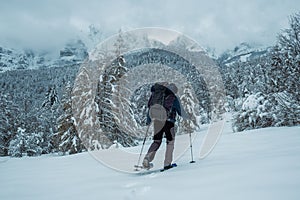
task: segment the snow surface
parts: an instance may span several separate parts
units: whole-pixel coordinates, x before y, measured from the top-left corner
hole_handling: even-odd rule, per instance
[[[196,163],[190,164],[190,152],[188,151],[177,161],[178,167],[162,173],[155,173],[144,175],[121,173],[104,166],[97,161],[88,153],[84,153],[68,156],[45,155],[38,157],[26,157],[20,158],[0,157],[0,200],[20,199],[25,200],[82,199],[97,200],[114,199],[119,200],[152,199],[170,199],[174,200],[185,199],[228,199],[232,200],[239,199],[248,200],[258,199],[269,200],[284,199],[293,200],[300,199],[300,127],[268,128],[248,131],[240,133],[232,133],[230,128],[231,124],[227,121],[220,140],[210,155],[204,159],[199,159],[200,146],[208,127],[203,127],[196,138],[193,145]],[[176,138],[180,141],[180,135]]]
[[[243,55],[240,57],[241,62],[247,62],[250,56],[251,56],[250,52],[249,54]]]

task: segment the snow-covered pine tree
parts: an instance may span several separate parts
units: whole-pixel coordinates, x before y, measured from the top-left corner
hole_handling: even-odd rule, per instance
[[[17,132],[17,128],[20,122],[19,118],[20,114],[19,109],[11,99],[11,95],[2,94],[0,97],[0,156],[7,156],[8,154],[9,144],[10,142]]]
[[[222,73],[224,85],[225,86],[227,95],[229,96],[233,99],[235,99],[239,97],[237,81],[237,78],[236,80],[238,74],[235,73],[236,67],[235,69],[235,65],[233,66],[228,66],[224,65],[226,66],[222,66],[221,70],[220,70]]]
[[[300,66],[300,13],[296,13],[290,17],[290,27],[279,34],[277,44],[273,48],[270,54],[270,58],[268,61],[268,67],[266,71],[267,75],[267,79],[269,96],[276,100],[276,112],[274,124],[276,126],[285,126],[298,125],[300,122],[300,110],[299,112],[300,104]]]
[[[41,132],[37,132],[39,133],[31,133],[26,137],[25,144],[26,155],[29,156],[37,156],[41,155],[43,151],[43,146],[42,148],[43,142],[43,135],[45,135]]]
[[[64,154],[72,154],[81,152],[86,149],[85,148],[80,139],[78,136],[76,128],[74,122],[72,118],[72,103],[71,96],[72,88],[69,82],[66,86],[65,91],[61,100],[61,104],[62,108],[63,111],[61,115],[57,120],[58,128],[57,127],[58,132],[54,134],[53,135],[52,139],[55,147],[57,151],[61,152]]]
[[[99,107],[99,116],[100,122],[102,129],[106,132],[107,136],[112,142],[116,140],[116,141],[124,146],[131,146],[135,144],[134,140],[135,140],[133,136],[129,133],[131,128],[135,127],[130,127],[126,132],[120,127],[120,123],[125,123],[119,117],[123,115],[127,115],[123,118],[130,117],[131,114],[133,119],[133,113],[134,112],[130,111],[131,107],[129,99],[123,99],[121,93],[127,91],[120,91],[119,85],[119,81],[122,76],[124,76],[128,69],[124,66],[119,64],[118,60],[116,58],[116,62],[112,63],[110,67],[106,69],[105,73],[102,76],[98,86],[98,97],[96,97]],[[118,99],[119,104],[118,105],[113,102],[113,98]],[[121,111],[125,111],[127,113],[118,113]]]
[[[183,94],[180,98],[182,104],[185,110],[190,117],[191,115],[191,120],[182,120],[181,124],[182,130],[185,133],[191,133],[195,131],[199,126],[197,119],[197,116],[199,111],[198,106],[198,102],[197,98],[195,98],[192,92],[192,88],[190,84],[185,84]]]
[[[131,101],[130,99],[132,109],[134,113],[135,120],[140,126],[144,126],[146,125],[147,113],[148,109],[147,105],[146,101],[147,102],[151,94],[150,92],[151,84],[146,84],[135,90],[135,91],[131,97]],[[138,75],[142,76],[144,75],[140,74]]]
[[[52,86],[54,87],[49,87],[49,88],[45,96],[45,99],[42,105],[42,107],[47,107],[51,108],[53,106],[57,103],[59,102],[58,95],[56,90],[56,86]]]
[[[241,109],[234,117],[233,125],[233,129],[236,131],[242,131],[247,130],[264,127],[271,126],[274,120],[272,114],[270,103],[267,99],[265,95],[261,92],[251,95],[249,95],[243,103]]]
[[[261,92],[251,95],[249,95],[243,103],[240,111],[234,116],[233,127],[235,131],[241,131],[260,128],[275,126],[290,126],[299,124],[300,114],[300,107],[294,99],[294,97],[287,92],[264,94]]]
[[[8,152],[9,155],[15,157],[22,157],[22,156],[25,151],[25,142],[26,138],[25,134],[25,129],[19,128],[18,127],[17,133],[14,138],[14,139],[11,140],[10,143],[9,147]]]
[[[276,111],[277,111],[275,116],[274,114],[275,122],[274,126],[290,126],[299,125],[300,123],[300,106],[299,101],[296,100],[293,94],[286,92],[280,92],[282,93],[278,93],[272,94],[272,96],[276,101],[277,107]]]
[[[103,38],[103,34],[99,27],[95,26],[97,25],[92,24],[87,28],[89,28],[88,39],[85,43],[90,50],[94,49],[96,45],[98,45]]]
[[[278,44],[274,47],[273,52],[272,61],[273,59],[272,68],[273,76],[272,76],[275,88],[278,92],[282,92],[286,91],[294,95],[297,100],[300,101],[300,79],[299,81],[300,73],[300,17],[300,13],[296,13],[290,17],[290,27],[282,32],[278,37]]]
[[[125,119],[134,118],[133,111],[131,110],[130,99],[125,99],[123,93],[129,91],[122,91],[128,89],[120,86],[120,80],[125,75],[128,70],[125,65],[126,61],[122,54],[126,49],[126,45],[123,36],[122,31],[120,30],[116,41],[114,45],[115,49],[114,53],[115,55],[115,60],[106,68],[104,72],[101,76],[98,86],[96,99],[99,109],[98,115],[102,129],[111,142],[116,141],[124,146],[130,146],[135,145],[135,137],[132,133],[134,128],[137,124],[129,124],[123,121]]]
[[[39,111],[40,113],[39,117],[43,123],[45,123],[44,127],[49,130],[43,130],[48,133],[49,133],[50,137],[56,132],[57,124],[57,118],[59,117],[60,109],[59,111],[60,105],[59,107],[60,103],[58,93],[56,89],[56,86],[55,85],[49,87],[47,92],[46,93],[44,98],[45,98]]]
[[[121,29],[119,29],[117,39],[115,43],[114,42],[115,52],[116,57],[118,57],[124,53],[127,48],[125,44],[124,38],[123,37],[123,33]]]
[[[43,140],[43,133],[27,133],[26,130],[19,127],[17,133],[14,137],[10,142],[8,153],[8,155],[15,157],[30,156],[37,156],[42,154],[43,150],[42,146]]]

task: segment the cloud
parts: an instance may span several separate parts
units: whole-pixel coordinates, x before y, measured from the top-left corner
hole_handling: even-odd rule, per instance
[[[29,0],[25,1],[12,0],[1,2],[0,11],[0,45],[5,45],[11,47],[41,49],[48,50],[61,48],[66,41],[79,35],[87,30],[90,24],[95,24],[103,31],[106,36],[117,32],[119,28],[126,30],[144,27],[164,27],[177,30],[193,38],[202,45],[211,47],[220,52],[226,49],[231,48],[240,43],[246,41],[266,45],[271,45],[275,43],[276,37],[279,31],[288,26],[288,16],[298,11],[300,4],[297,0],[286,0],[284,3],[280,0],[275,0],[271,1],[267,0],[242,0],[238,1],[234,0],[212,0],[208,1],[196,0],[175,1],[169,0],[162,1],[146,0],[142,1],[136,0],[119,1],[115,0],[106,1],[90,0],[79,0],[75,1],[67,0]]]

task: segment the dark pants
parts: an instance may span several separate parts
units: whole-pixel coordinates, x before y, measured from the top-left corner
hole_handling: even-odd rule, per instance
[[[147,155],[146,153],[145,159],[148,159],[150,163],[154,158],[156,153],[160,146],[161,145],[164,133],[166,133],[165,134],[167,141],[167,146],[165,156],[164,166],[167,166],[171,164],[173,159],[173,154],[175,138],[174,124],[173,122],[165,121],[167,122],[154,121],[154,133],[153,140],[154,140],[149,149]]]

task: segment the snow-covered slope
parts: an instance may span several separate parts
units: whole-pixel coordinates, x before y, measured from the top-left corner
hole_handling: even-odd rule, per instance
[[[266,54],[270,49],[269,47],[264,47],[253,45],[251,45],[247,43],[241,43],[241,44],[237,46],[232,50],[225,51],[218,59],[218,62],[226,65],[230,65],[236,62],[246,62],[252,59],[253,59],[257,58]]]
[[[95,160],[87,153],[61,157],[53,155],[47,155],[35,158],[31,157],[16,158],[0,157],[0,199],[8,200],[13,199],[34,200],[49,199],[88,199],[92,200],[107,199],[122,199],[126,200],[143,199],[170,199],[174,200],[185,199],[217,199],[244,200],[249,199],[280,200],[284,199],[295,200],[300,198],[300,144],[300,127],[267,128],[239,133],[231,133],[230,128],[230,123],[226,123],[222,137],[213,152],[206,158],[202,160],[196,159],[196,164],[189,164],[190,157],[189,150],[177,163],[179,167],[163,173],[156,173],[145,175],[129,174],[117,172],[104,166]],[[202,127],[194,143],[194,152],[198,156],[203,137],[208,128]]]
[[[37,55],[37,54],[30,50],[18,50],[2,47],[0,45],[0,72],[11,71],[11,70],[30,69],[36,69],[42,67],[47,67],[51,65],[52,63],[50,58],[42,54],[42,53]]]
[[[38,69],[42,68],[66,66],[74,65],[82,63],[84,59],[88,57],[87,49],[84,43],[80,40],[70,40],[65,46],[56,56],[53,55],[48,52],[35,52],[31,50],[12,49],[0,46],[0,73],[7,71],[29,69]]]

